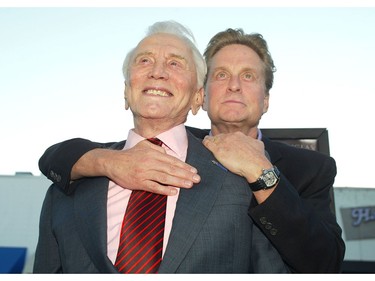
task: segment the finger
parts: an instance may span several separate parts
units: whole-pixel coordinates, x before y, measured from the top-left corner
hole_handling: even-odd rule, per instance
[[[156,169],[164,171],[169,174],[171,174],[179,173],[176,175],[191,179],[193,175],[198,173],[198,172],[196,168],[181,160],[173,156],[166,154],[159,154],[159,153],[156,155],[151,156],[153,157],[151,158],[158,162],[157,163],[154,167]]]
[[[173,186],[169,186],[163,185],[157,182],[151,181],[149,181],[149,182],[146,189],[147,189],[147,191],[158,194],[169,196],[173,196],[177,194],[178,193],[178,189],[177,188]]]
[[[211,136],[206,136],[203,140],[203,142],[202,142],[206,148],[210,150],[212,152],[213,149],[216,145],[215,141],[218,141]]]
[[[217,137],[207,135],[207,136],[204,137],[203,141],[210,142],[215,142],[217,139]]]
[[[164,185],[177,187],[182,188],[190,188],[196,183],[200,182],[201,178],[198,174],[192,173],[183,169],[173,168],[173,170],[168,169],[167,167],[164,171],[162,166],[159,171],[154,171],[154,173],[152,177],[151,177],[154,181]]]
[[[163,153],[166,153],[165,149],[160,146],[157,145],[147,140],[142,140],[144,141],[139,142],[135,147],[139,149],[142,149],[151,148],[155,150],[159,151]]]

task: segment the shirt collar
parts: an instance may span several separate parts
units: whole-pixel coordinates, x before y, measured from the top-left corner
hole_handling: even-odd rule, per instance
[[[181,125],[176,126],[171,129],[164,132],[156,136],[155,137],[161,140],[164,144],[166,146],[178,155],[178,157],[186,155],[187,148],[188,144],[186,129],[184,124],[179,124]],[[135,129],[129,130],[129,131],[124,150],[129,149],[133,147],[141,141],[146,139],[133,131]]]

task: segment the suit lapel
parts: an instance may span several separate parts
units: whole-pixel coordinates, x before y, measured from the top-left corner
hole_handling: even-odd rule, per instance
[[[80,187],[76,189],[74,196],[74,202],[75,218],[78,231],[84,246],[96,267],[102,272],[117,272],[117,271],[107,256],[107,197],[109,180],[104,177],[100,177],[96,178],[89,178],[75,182]],[[117,143],[111,148],[122,149],[125,142]]]
[[[98,269],[102,272],[111,272],[116,271],[111,262],[107,256],[107,203],[108,179],[104,178],[88,179],[82,181],[79,188],[75,191],[74,200],[75,218],[78,230],[81,240],[91,259]]]
[[[269,138],[263,136],[262,139],[263,142],[265,146],[265,150],[269,153],[271,160],[271,161],[274,165],[278,160],[280,160],[282,156],[281,155],[280,151],[278,149]]]
[[[159,269],[159,273],[175,272],[185,257],[205,222],[212,208],[223,183],[227,172],[210,161],[215,159],[211,152],[204,147],[200,140],[196,139],[193,135],[188,132],[188,149],[186,162],[197,168],[201,177],[201,182],[190,189],[185,189],[181,188],[179,198],[176,207],[173,224],[166,251],[164,255],[163,260]]]

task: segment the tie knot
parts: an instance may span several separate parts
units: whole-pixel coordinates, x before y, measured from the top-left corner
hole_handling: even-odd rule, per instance
[[[156,145],[161,146],[162,146],[163,143],[160,139],[156,138],[148,138],[147,140]]]

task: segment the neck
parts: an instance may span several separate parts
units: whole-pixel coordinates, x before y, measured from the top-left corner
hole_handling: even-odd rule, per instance
[[[252,127],[244,126],[239,126],[236,124],[222,124],[218,125],[212,124],[211,127],[211,131],[212,135],[224,134],[237,132],[241,132],[244,134],[253,138],[257,138],[258,134],[258,127],[256,126]]]
[[[185,122],[180,122],[174,121],[170,119],[167,120],[163,119],[138,119],[134,118],[134,131],[141,136],[148,138],[154,137],[179,125],[183,123]]]

